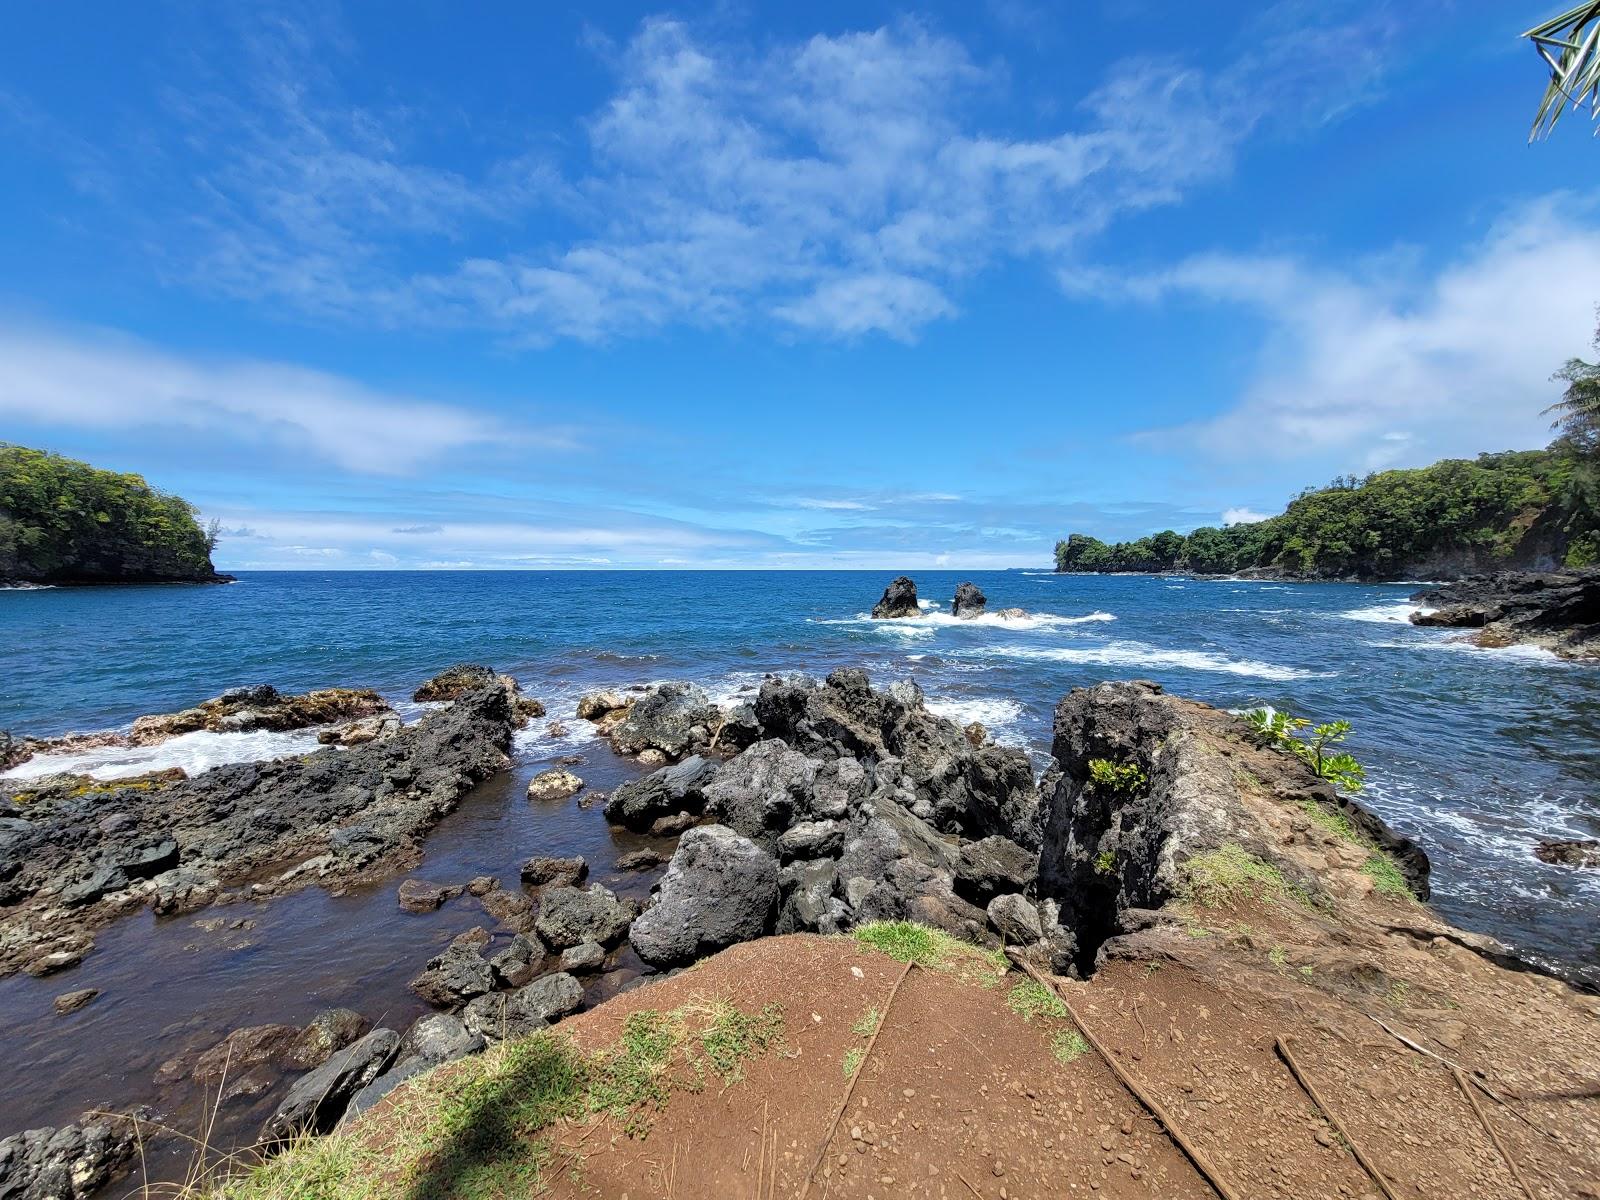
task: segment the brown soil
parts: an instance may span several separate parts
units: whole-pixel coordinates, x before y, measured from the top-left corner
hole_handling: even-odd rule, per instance
[[[848,940],[796,935],[738,946],[674,978],[625,994],[561,1027],[585,1047],[612,1042],[629,1012],[722,997],[751,1012],[776,999],[787,1017],[783,1049],[750,1063],[742,1083],[675,1095],[639,1140],[610,1120],[565,1128],[556,1143],[578,1168],[553,1177],[550,1194],[565,1197],[786,1197],[799,1196],[814,1162],[813,1197],[1216,1196],[1183,1153],[1093,1051],[1065,1064],[1052,1056],[1052,1038],[1071,1024],[1044,1016],[1028,1023],[1005,1003],[1020,973],[985,987],[982,973],[912,969],[896,996],[838,1127],[822,1142],[847,1087],[844,1054],[867,1044],[851,1027],[872,1007],[882,1011],[903,966]],[[1211,936],[1163,931],[1159,953],[1107,966],[1092,982],[1062,984],[1079,1016],[1204,1153],[1240,1197],[1377,1197],[1378,1189],[1275,1054],[1275,1039],[1287,1034],[1297,1062],[1401,1197],[1518,1197],[1522,1193],[1448,1070],[1385,1034],[1363,1009],[1440,1054],[1481,1071],[1505,1104],[1478,1098],[1538,1197],[1600,1196],[1600,1117],[1593,1037],[1599,1009],[1560,984],[1495,968],[1453,943],[1413,945],[1412,986],[1358,1003],[1317,987],[1298,951],[1268,957],[1297,922],[1275,905],[1251,903],[1248,912],[1225,913]],[[1452,982],[1472,1003],[1440,1008],[1434,988]],[[1360,947],[1340,946],[1347,975],[1362,976]],[[1341,964],[1324,948],[1320,965],[1337,975]]]

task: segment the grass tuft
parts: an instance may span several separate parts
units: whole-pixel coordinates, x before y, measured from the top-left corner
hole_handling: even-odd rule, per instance
[[[1183,864],[1185,880],[1185,899],[1202,907],[1213,908],[1247,898],[1274,900],[1291,899],[1309,908],[1315,908],[1315,903],[1305,889],[1288,881],[1279,869],[1235,844],[1229,843],[1215,850],[1193,857]]]
[[[1090,1051],[1089,1044],[1077,1029],[1069,1029],[1058,1032],[1052,1039],[1051,1050],[1053,1057],[1063,1064],[1070,1064]]]
[[[1312,822],[1329,833],[1352,842],[1365,843],[1363,839],[1343,812],[1327,807],[1310,798],[1300,801],[1300,808]]]
[[[870,1037],[876,1030],[881,1019],[881,1015],[876,1007],[872,1007],[851,1026],[852,1032],[861,1037]]]
[[[853,1048],[845,1052],[842,1063],[843,1074],[846,1079],[853,1078],[861,1066],[864,1056],[864,1050],[860,1048]]]
[[[885,954],[899,962],[912,962],[927,969],[957,970],[984,986],[991,987],[1006,974],[1010,966],[1003,949],[986,950],[926,925],[907,921],[873,921],[858,926],[852,933],[857,943]]]
[[[1037,1017],[1067,1018],[1068,1014],[1065,1004],[1053,991],[1030,979],[1019,982],[1013,986],[1007,998],[1007,1006],[1015,1013],[1030,1022]]]
[[[1362,867],[1363,872],[1373,879],[1375,891],[1384,895],[1415,899],[1414,895],[1398,867],[1385,853],[1374,849]]]

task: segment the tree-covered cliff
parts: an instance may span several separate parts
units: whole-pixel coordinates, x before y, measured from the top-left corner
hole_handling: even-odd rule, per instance
[[[107,471],[48,452],[0,443],[0,582],[69,583],[212,581],[220,579],[210,559],[215,533],[201,527],[189,502],[154,489],[141,476]]]
[[[1559,442],[1548,450],[1484,454],[1473,460],[1446,460],[1424,468],[1388,471],[1336,480],[1328,487],[1303,491],[1281,515],[1256,523],[1197,529],[1186,536],[1170,531],[1112,546],[1079,532],[1056,544],[1057,570],[1087,572],[1181,571],[1199,574],[1226,574],[1251,571],[1315,578],[1388,579],[1449,576],[1472,571],[1515,567],[1580,566],[1600,562],[1600,461],[1577,446]]]

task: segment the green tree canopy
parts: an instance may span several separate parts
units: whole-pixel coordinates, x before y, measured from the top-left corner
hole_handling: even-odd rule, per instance
[[[103,470],[48,452],[0,443],[0,579],[41,582],[183,581],[213,578],[216,574],[210,558],[216,532],[202,529],[189,502],[151,487],[141,476]]]

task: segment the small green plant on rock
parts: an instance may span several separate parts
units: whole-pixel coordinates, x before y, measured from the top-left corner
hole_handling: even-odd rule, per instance
[[[1095,856],[1094,865],[1095,872],[1102,875],[1110,874],[1113,870],[1115,865],[1115,857],[1112,851],[1108,849],[1103,849]]]
[[[1267,706],[1245,711],[1242,715],[1252,731],[1263,744],[1290,752],[1303,761],[1319,776],[1350,792],[1360,791],[1364,784],[1364,769],[1349,752],[1332,750],[1346,740],[1352,728],[1350,721],[1340,720],[1314,725],[1311,721]]]
[[[1146,775],[1135,763],[1117,764],[1105,759],[1092,759],[1088,761],[1089,779],[1095,786],[1121,798],[1131,798],[1143,791],[1149,781]]]

